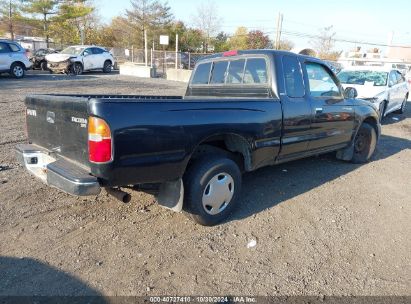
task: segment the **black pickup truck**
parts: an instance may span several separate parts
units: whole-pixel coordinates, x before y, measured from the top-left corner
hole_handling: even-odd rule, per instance
[[[206,57],[197,63],[184,97],[167,96],[73,95],[33,95],[26,98],[27,131],[30,144],[17,146],[16,151],[20,162],[31,172],[49,185],[78,196],[97,195],[102,188],[120,200],[128,202],[131,196],[123,190],[131,189],[155,194],[159,204],[175,211],[184,211],[194,220],[203,225],[218,224],[232,212],[241,193],[241,174],[267,166],[334,151],[338,159],[360,163],[369,161],[375,150],[380,135],[379,112],[370,102],[356,99],[356,91],[352,88],[343,89],[328,65],[317,59],[287,52],[259,50],[255,51],[232,51]]]

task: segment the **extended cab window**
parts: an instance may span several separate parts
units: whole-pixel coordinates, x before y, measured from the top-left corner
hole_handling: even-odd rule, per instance
[[[191,83],[194,84],[208,84],[209,80],[209,76],[211,68],[211,62],[206,63],[200,64],[197,67]]]
[[[245,62],[244,58],[240,60],[234,60],[230,62],[227,78],[226,83],[229,84],[241,84],[243,81],[243,79]]]
[[[283,67],[286,87],[287,95],[292,98],[304,97],[305,93],[305,89],[304,87],[300,64],[296,57],[288,56],[283,56]]]
[[[228,65],[228,61],[218,61],[213,63],[213,69],[210,83],[213,84],[224,84],[225,82],[225,78]]]
[[[267,67],[266,60],[262,58],[249,58],[251,59],[247,59],[245,71],[244,75],[244,79],[243,83],[248,84],[266,84],[268,81]]]
[[[312,97],[342,97],[341,93],[338,86],[334,80],[331,73],[323,66],[321,64],[313,63],[306,63],[306,68],[309,81],[310,93]]]

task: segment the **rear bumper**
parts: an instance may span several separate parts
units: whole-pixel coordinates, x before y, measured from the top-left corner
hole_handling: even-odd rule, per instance
[[[97,195],[100,193],[101,189],[98,179],[96,177],[92,176],[83,168],[69,161],[62,159],[57,159],[53,157],[44,149],[35,145],[20,145],[16,147],[16,156],[18,161],[31,173],[48,185],[56,188],[70,194],[78,196],[88,196]]]

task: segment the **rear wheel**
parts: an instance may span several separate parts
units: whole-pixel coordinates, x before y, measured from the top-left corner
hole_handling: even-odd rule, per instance
[[[104,64],[103,71],[105,73],[111,73],[112,71],[112,65],[111,61],[107,60]]]
[[[233,211],[236,206],[241,188],[241,173],[237,164],[232,160],[223,156],[218,156],[206,155],[191,165],[184,178],[185,193],[184,210],[189,218],[202,225],[207,226],[212,226],[218,224],[229,216]]]
[[[14,78],[19,79],[24,77],[25,75],[25,67],[20,63],[13,63],[10,69],[10,73]]]
[[[373,126],[367,123],[363,123],[360,128],[355,138],[354,143],[354,154],[352,160],[353,163],[367,163],[371,158],[375,151],[377,142],[377,134]]]

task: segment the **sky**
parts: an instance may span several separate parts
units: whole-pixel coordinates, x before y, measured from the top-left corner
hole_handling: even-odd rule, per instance
[[[258,29],[266,33],[274,40],[277,21],[277,17],[280,11],[284,16],[283,27],[284,33],[282,37],[294,42],[296,48],[303,48],[310,47],[311,38],[300,37],[304,34],[318,35],[320,29],[332,25],[337,39],[354,41],[359,43],[336,42],[335,50],[348,50],[361,45],[365,42],[388,44],[391,36],[394,45],[406,45],[411,46],[411,1],[407,0],[388,1],[368,0],[280,0],[221,0],[215,2],[218,9],[218,14],[222,19],[221,30],[230,34],[234,33],[237,27],[244,26],[251,30]],[[183,21],[188,25],[192,25],[194,16],[199,5],[208,0],[167,0],[176,19]],[[131,7],[130,0],[95,0],[98,11],[106,23],[113,17],[124,14],[125,10]],[[373,46],[363,46],[368,49]]]

